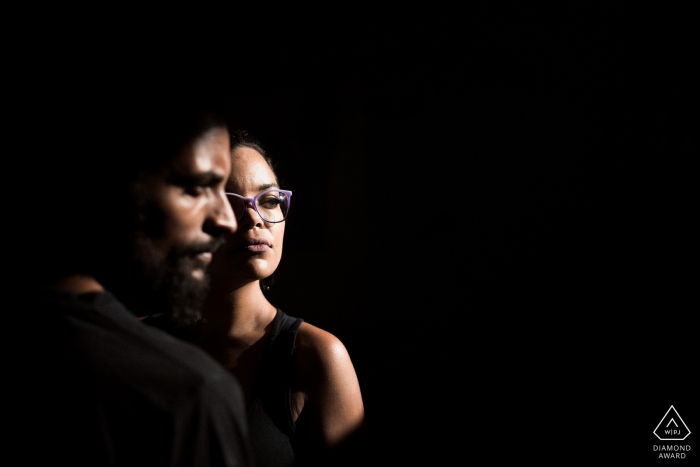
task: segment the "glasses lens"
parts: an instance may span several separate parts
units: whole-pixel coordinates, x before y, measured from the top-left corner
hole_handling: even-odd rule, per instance
[[[263,220],[270,222],[280,222],[284,220],[289,209],[290,200],[288,196],[283,192],[275,190],[270,190],[260,195],[257,199],[257,209]]]

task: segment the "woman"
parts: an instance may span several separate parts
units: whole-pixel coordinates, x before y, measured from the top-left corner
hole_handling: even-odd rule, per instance
[[[247,404],[255,458],[259,467],[316,464],[352,439],[364,424],[364,406],[357,376],[346,348],[336,336],[301,319],[289,316],[270,302],[263,292],[265,281],[273,275],[281,260],[286,216],[289,211],[291,192],[280,189],[272,164],[262,147],[243,130],[232,134],[232,169],[225,189],[239,224],[238,230],[227,237],[225,245],[216,252],[210,265],[211,287],[202,312],[202,321],[194,333],[187,338],[202,347],[235,375],[241,383]]]

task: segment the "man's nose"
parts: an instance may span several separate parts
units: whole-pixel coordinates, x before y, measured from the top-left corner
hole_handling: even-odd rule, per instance
[[[210,224],[218,230],[222,230],[233,233],[238,229],[238,223],[234,214],[231,205],[223,191],[212,200],[212,206],[210,212],[209,220]]]

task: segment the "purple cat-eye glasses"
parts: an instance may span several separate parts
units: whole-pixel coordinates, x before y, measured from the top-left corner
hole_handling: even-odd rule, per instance
[[[292,192],[288,190],[281,190],[276,188],[272,188],[264,191],[251,198],[247,198],[238,194],[227,192],[226,195],[239,222],[242,218],[248,205],[251,205],[263,221],[270,223],[276,223],[284,221],[288,214]]]

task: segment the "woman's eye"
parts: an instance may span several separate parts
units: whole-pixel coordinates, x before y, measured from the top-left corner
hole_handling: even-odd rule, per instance
[[[280,203],[280,202],[279,198],[275,197],[271,197],[260,200],[259,201],[259,205],[266,208],[271,209],[276,208]]]

